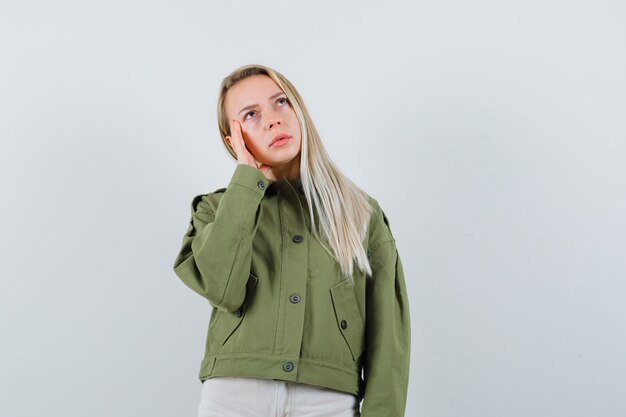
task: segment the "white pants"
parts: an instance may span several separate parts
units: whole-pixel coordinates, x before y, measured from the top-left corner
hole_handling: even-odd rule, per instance
[[[201,399],[198,409],[198,417],[360,417],[359,401],[356,396],[348,393],[319,386],[279,380],[241,377],[223,377],[219,376],[205,380],[201,389]]]

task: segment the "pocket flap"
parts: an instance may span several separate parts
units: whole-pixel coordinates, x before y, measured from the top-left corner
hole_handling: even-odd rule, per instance
[[[331,296],[338,328],[347,344],[350,350],[353,360],[357,360],[363,351],[364,343],[364,323],[358,308],[353,285],[350,280],[344,280],[330,288]]]
[[[249,303],[252,297],[258,281],[258,278],[252,274],[250,274],[246,286],[246,293],[242,304],[235,312],[222,312],[216,320],[214,324],[214,334],[220,345],[223,345],[239,326],[244,318]]]

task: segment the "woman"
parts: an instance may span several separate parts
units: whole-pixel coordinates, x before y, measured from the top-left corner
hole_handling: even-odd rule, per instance
[[[173,270],[186,285],[209,301],[212,310],[199,376],[202,385],[199,416],[326,416],[399,417],[404,415],[409,375],[410,347],[410,314],[402,266],[387,217],[376,200],[343,175],[332,163],[297,90],[283,75],[263,65],[241,66],[223,80],[218,101],[218,123],[224,146],[238,163],[227,187],[194,197],[191,206],[191,219]]]

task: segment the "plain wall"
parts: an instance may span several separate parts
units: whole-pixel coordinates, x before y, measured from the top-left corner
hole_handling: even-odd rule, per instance
[[[406,417],[614,417],[626,415],[626,331],[626,142],[626,4],[621,1],[343,1],[127,1],[4,2],[0,7],[0,183],[2,191],[0,249],[0,416],[195,416],[201,387],[198,377],[211,306],[179,281],[171,268],[187,227],[192,196],[226,186],[236,165],[221,144],[216,122],[217,89],[222,78],[241,64],[258,63],[273,67],[290,79],[300,91],[331,157],[343,172],[379,201],[390,221],[404,266],[410,299],[413,350]]]

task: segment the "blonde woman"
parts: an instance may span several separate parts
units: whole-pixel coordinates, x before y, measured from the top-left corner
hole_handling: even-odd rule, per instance
[[[404,415],[409,375],[410,349],[410,313],[402,265],[387,217],[376,200],[343,175],[331,161],[296,88],[279,72],[261,65],[249,65],[234,70],[221,84],[217,109],[219,130],[225,147],[237,164],[227,187],[194,197],[191,206],[191,218],[173,267],[176,275],[189,287],[207,300],[212,308],[199,376],[202,383],[199,417],[272,417],[276,416],[399,417]]]

